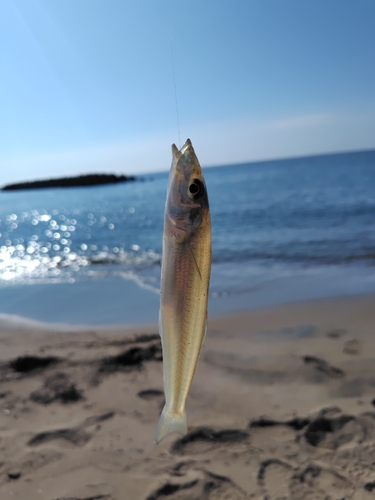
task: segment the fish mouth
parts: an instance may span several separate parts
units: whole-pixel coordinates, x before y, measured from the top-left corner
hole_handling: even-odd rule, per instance
[[[187,139],[183,146],[179,150],[175,144],[172,144],[172,157],[173,155],[171,170],[172,175],[178,173],[184,175],[194,174],[200,177],[201,173],[201,169],[193,147],[190,139]]]
[[[190,139],[187,139],[183,146],[182,146],[180,150],[177,147],[173,142],[172,147],[172,151],[173,161],[177,163],[178,161],[181,157],[182,156],[189,151],[189,149],[193,151],[194,153],[194,150]]]

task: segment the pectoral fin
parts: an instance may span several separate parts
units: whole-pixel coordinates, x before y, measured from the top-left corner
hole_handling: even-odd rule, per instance
[[[187,247],[192,260],[198,273],[201,280],[202,280],[202,276],[196,260],[192,250],[188,243]]]

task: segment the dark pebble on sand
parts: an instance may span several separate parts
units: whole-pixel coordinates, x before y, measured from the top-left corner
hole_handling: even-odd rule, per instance
[[[15,472],[11,473],[8,473],[8,479],[13,480],[17,480],[21,477],[21,473],[19,472]]]

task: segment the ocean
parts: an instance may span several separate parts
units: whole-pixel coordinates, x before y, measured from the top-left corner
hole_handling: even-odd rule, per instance
[[[209,310],[213,314],[285,303],[295,301],[371,292],[375,292],[375,150],[359,152],[326,155],[205,168],[204,172],[210,201],[213,237],[213,260]],[[156,322],[159,297],[161,246],[164,209],[168,172],[144,176],[137,182],[93,187],[0,192],[0,314],[20,316],[41,321],[75,324],[111,324]]]

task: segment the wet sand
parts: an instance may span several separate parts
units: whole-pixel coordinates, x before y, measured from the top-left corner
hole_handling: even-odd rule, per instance
[[[375,496],[375,295],[365,295],[294,304],[210,318],[207,337],[187,403],[189,431],[185,437],[170,435],[159,446],[153,445],[153,434],[163,404],[161,351],[156,326],[74,329],[60,325],[52,330],[46,325],[23,325],[7,321],[0,324],[0,498],[60,500],[134,500],[309,499],[369,499]]]

